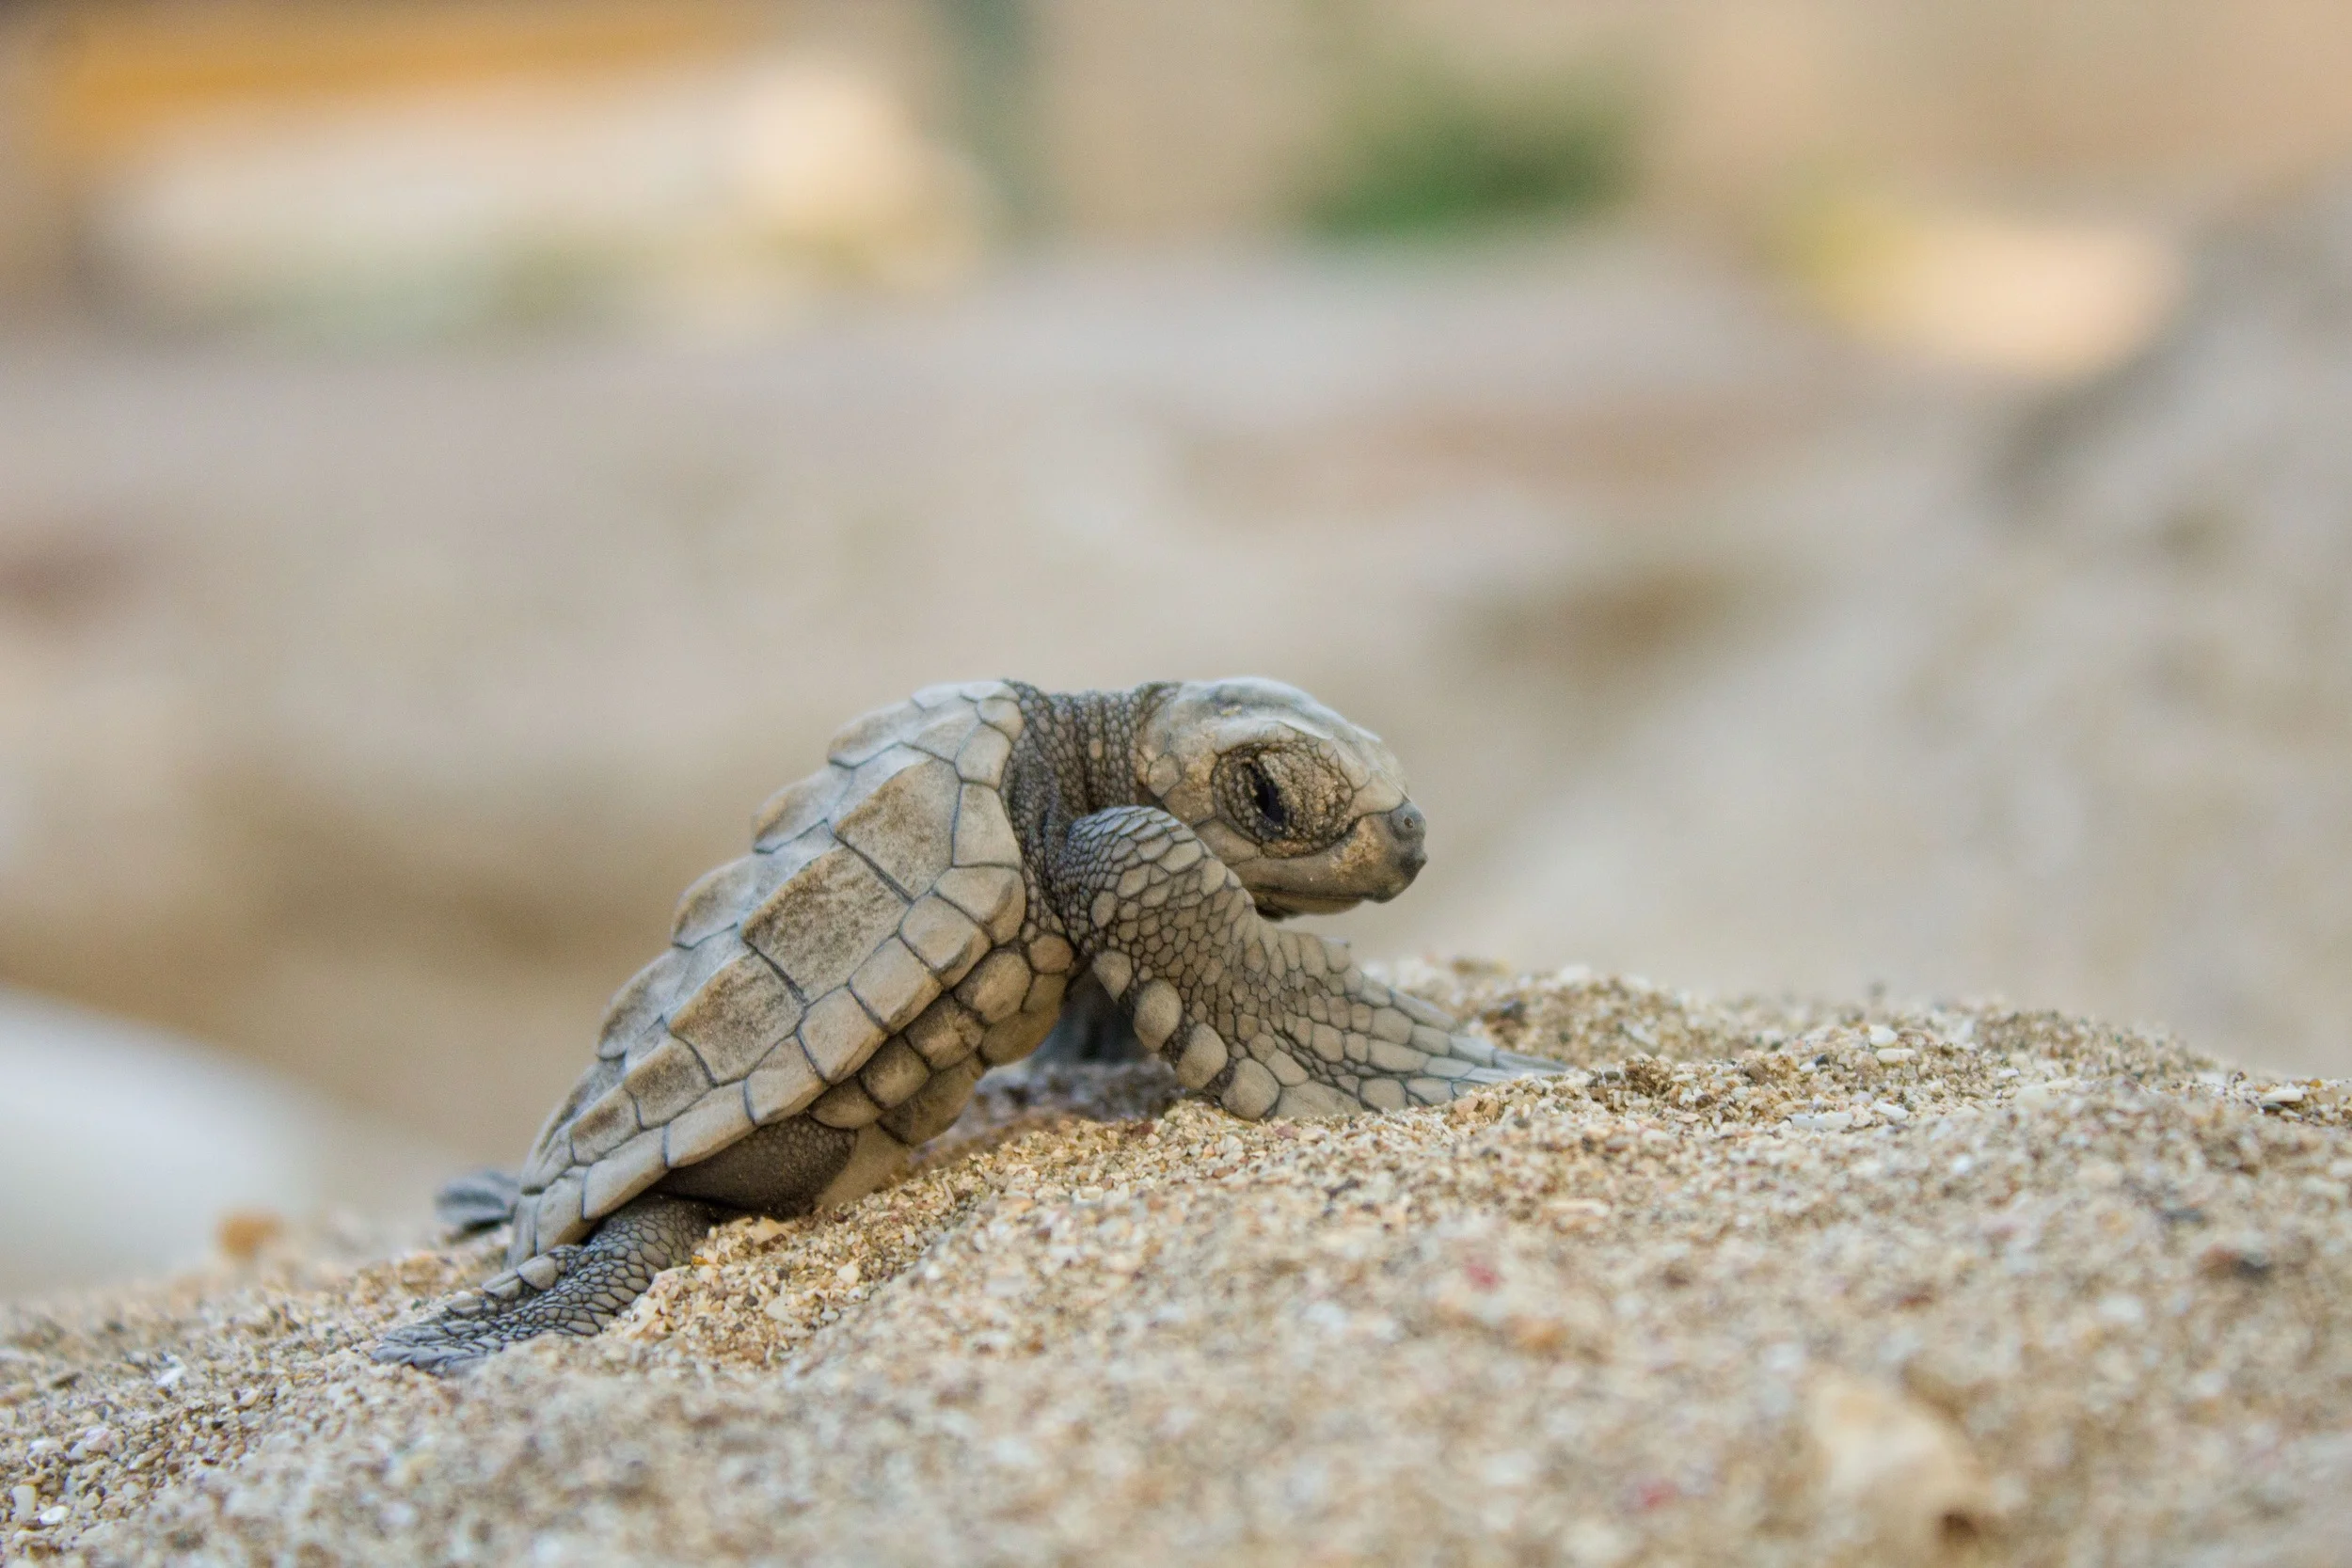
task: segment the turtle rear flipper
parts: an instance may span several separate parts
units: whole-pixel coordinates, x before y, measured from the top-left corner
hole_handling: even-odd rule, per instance
[[[437,1191],[434,1204],[436,1215],[443,1225],[461,1234],[474,1234],[507,1223],[513,1217],[519,1196],[519,1183],[515,1174],[485,1168],[450,1180]]]
[[[686,1261],[718,1217],[710,1205],[651,1193],[632,1200],[604,1221],[587,1244],[556,1246],[447,1302],[435,1316],[388,1332],[372,1353],[373,1359],[438,1373],[455,1369],[516,1342],[548,1333],[592,1336],[628,1309],[661,1271]]]

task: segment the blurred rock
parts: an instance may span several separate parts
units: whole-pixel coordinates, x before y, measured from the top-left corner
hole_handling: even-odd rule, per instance
[[[0,992],[0,1079],[8,1109],[0,1159],[0,1296],[192,1267],[219,1245],[248,1259],[285,1226],[280,1216],[310,1216],[333,1204],[382,1214],[419,1214],[435,1180],[451,1168],[449,1156],[418,1140],[390,1132],[280,1079],[170,1036],[17,993]]]

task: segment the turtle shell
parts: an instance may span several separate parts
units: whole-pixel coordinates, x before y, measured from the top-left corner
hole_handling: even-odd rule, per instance
[[[1023,718],[1008,686],[994,681],[936,687],[856,720],[833,737],[825,768],[774,795],[755,816],[754,852],[708,872],[681,896],[670,947],[620,990],[606,1017],[596,1059],[540,1133],[523,1171],[511,1255],[518,1260],[575,1239],[673,1169],[701,1162],[758,1127],[798,1115],[853,1073],[1022,926],[1025,899],[1019,847],[998,788]]]

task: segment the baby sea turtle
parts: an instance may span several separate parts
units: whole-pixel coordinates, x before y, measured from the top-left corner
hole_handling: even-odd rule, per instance
[[[1051,1031],[1072,987],[1089,973],[1182,1083],[1241,1117],[1319,1117],[1441,1103],[1473,1087],[1558,1066],[1495,1049],[1430,1006],[1365,975],[1342,943],[1271,924],[1401,894],[1423,864],[1423,820],[1383,743],[1291,686],[1248,678],[1061,695],[1002,680],[934,687],[857,720],[833,738],[826,768],[773,797],[755,817],[754,851],[706,875],[682,896],[670,946],[614,998],[593,1062],[538,1135],[519,1178],[469,1178],[443,1192],[442,1213],[463,1224],[514,1223],[508,1271],[384,1339],[375,1357],[437,1370],[547,1331],[593,1335],[731,1212],[793,1216],[871,1192],[959,1116],[983,1071],[1031,1053]]]

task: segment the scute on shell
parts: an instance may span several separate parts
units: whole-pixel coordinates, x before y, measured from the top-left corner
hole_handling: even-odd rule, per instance
[[[757,1126],[802,1114],[824,1096],[844,1108],[869,1098],[859,1074],[897,1029],[920,1035],[923,1051],[890,1054],[867,1085],[924,1124],[953,1113],[981,1069],[982,1021],[947,993],[1020,927],[1025,903],[1015,838],[997,790],[1021,719],[1007,687],[995,681],[927,689],[918,699],[864,716],[834,737],[826,768],[775,794],[755,820],[755,852],[707,873],[680,900],[674,944],[615,995],[593,1066],[536,1142],[528,1163],[510,1259],[517,1261],[578,1237],[676,1165],[702,1161]],[[936,1092],[912,1085],[913,1060],[956,1061],[970,1056]],[[1019,999],[1029,974],[1019,962],[986,992],[990,1011]]]

